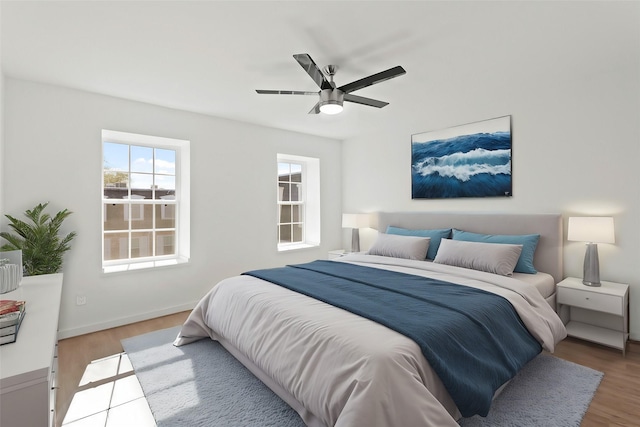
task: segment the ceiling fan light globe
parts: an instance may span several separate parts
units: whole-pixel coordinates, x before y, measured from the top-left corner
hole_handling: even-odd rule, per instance
[[[338,114],[343,111],[343,107],[340,103],[328,101],[320,105],[320,111],[325,114],[333,115]]]

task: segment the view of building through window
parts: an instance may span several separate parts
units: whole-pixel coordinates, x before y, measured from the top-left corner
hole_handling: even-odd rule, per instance
[[[146,146],[134,145],[104,140],[103,146],[103,261],[126,260],[151,257],[176,256],[176,215],[179,203],[176,193],[176,150]]]

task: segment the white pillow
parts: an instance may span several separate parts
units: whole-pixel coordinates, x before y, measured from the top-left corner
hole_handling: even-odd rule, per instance
[[[379,233],[376,240],[367,253],[371,255],[377,255],[418,260],[425,260],[430,240],[429,237],[408,236]]]
[[[444,264],[487,272],[505,276],[511,276],[521,254],[523,245],[506,244],[471,242],[446,239],[442,239],[437,253],[434,262]]]

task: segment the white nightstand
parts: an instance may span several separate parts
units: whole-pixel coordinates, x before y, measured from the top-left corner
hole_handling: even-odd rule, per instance
[[[336,250],[332,250],[328,252],[328,259],[333,259],[338,258],[344,256],[347,252],[343,249],[338,249]]]
[[[628,285],[611,282],[602,281],[600,287],[591,287],[582,284],[582,279],[569,277],[557,284],[557,311],[566,326],[569,336],[575,337],[619,349],[625,354],[626,344],[628,337]]]

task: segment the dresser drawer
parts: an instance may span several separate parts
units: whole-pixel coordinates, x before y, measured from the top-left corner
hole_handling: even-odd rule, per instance
[[[622,316],[623,314],[623,300],[620,296],[602,294],[590,291],[585,291],[563,287],[559,287],[557,294],[557,303],[564,304],[596,311],[604,312]]]

